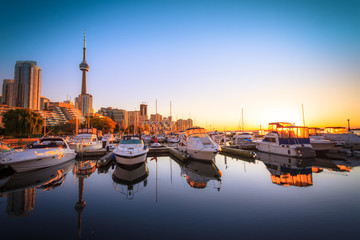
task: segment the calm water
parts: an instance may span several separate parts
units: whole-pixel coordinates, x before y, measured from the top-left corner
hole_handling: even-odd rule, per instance
[[[217,155],[214,165],[192,161],[185,165],[168,157],[148,158],[147,163],[134,169],[125,169],[115,165],[107,169],[95,169],[95,161],[71,162],[48,169],[34,172],[1,177],[0,184],[0,231],[1,239],[20,239],[24,238],[41,239],[226,239],[355,239],[359,239],[360,209],[360,166],[360,160],[346,162],[325,160],[303,161],[264,154],[259,156],[260,160],[250,161]]]

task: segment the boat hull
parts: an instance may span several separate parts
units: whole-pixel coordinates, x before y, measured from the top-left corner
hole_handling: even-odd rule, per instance
[[[188,148],[184,146],[178,146],[178,149],[183,152],[187,152],[185,153],[189,154],[190,158],[203,161],[212,161],[215,157],[217,155],[218,151],[214,149],[206,149],[206,148],[201,150]]]
[[[279,145],[275,143],[263,142],[256,142],[256,147],[258,151],[268,153],[280,155],[294,157],[303,158],[307,158],[307,157],[311,158],[316,156],[315,152],[311,146],[310,144],[298,145],[299,144],[289,145]]]
[[[13,162],[7,162],[7,166],[8,164],[14,171],[19,172],[24,172],[33,170],[38,169],[45,168],[60,164],[68,161],[73,159],[77,156],[76,155],[74,151],[56,151],[50,150],[48,154],[42,155],[33,155],[28,157],[30,158],[21,160],[16,160]]]
[[[147,151],[137,155],[122,155],[122,154],[117,152],[116,154],[114,151],[115,158],[117,162],[117,163],[127,165],[133,165],[145,162],[147,154]]]

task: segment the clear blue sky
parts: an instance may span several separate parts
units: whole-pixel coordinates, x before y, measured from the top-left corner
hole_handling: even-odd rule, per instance
[[[42,95],[53,101],[63,101],[70,95],[73,100],[81,91],[81,72],[78,66],[82,59],[83,29],[87,31],[87,61],[90,66],[88,74],[88,92],[93,95],[95,109],[110,106],[130,110],[139,109],[140,102],[147,102],[151,113],[155,113],[155,99],[158,98],[158,113],[169,115],[169,101],[173,103],[173,117],[196,117],[197,125],[208,126],[214,122],[217,127],[237,128],[243,107],[247,126],[265,125],[270,121],[289,121],[301,123],[301,103],[305,106],[306,117],[309,124],[324,125],[346,125],[346,118],[351,118],[353,123],[360,127],[360,1],[239,1],[198,1],[194,0],[142,1],[12,1],[2,0],[0,4],[0,79],[13,78],[15,61],[20,60],[35,60],[42,69]]]

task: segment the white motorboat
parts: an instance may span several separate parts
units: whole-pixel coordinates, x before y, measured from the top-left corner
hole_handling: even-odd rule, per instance
[[[167,138],[167,142],[170,143],[178,143],[179,141],[179,134],[171,133]]]
[[[55,137],[46,137],[36,142],[30,146],[27,150],[23,151],[19,151],[12,152],[1,159],[1,164],[9,166],[17,172],[21,172],[28,171],[36,169],[49,167],[55,165],[74,159],[76,155],[74,150],[70,149],[67,143],[63,138]]]
[[[144,162],[139,165],[135,165],[135,167],[131,166],[121,165],[116,165],[115,169],[113,173],[112,177],[114,184],[115,189],[125,195],[126,195],[127,199],[133,199],[135,192],[137,192],[143,188],[147,186],[147,179],[149,172],[145,162]]]
[[[241,132],[243,133],[239,133],[233,136],[232,141],[232,145],[244,149],[255,149],[256,147],[256,143],[253,142],[253,137],[251,133]]]
[[[96,129],[79,129],[79,134],[75,136],[69,144],[70,148],[75,150],[76,151],[93,150],[97,150],[102,148],[102,141],[99,140],[96,134]]]
[[[309,128],[309,134],[310,142],[314,150],[318,153],[324,153],[328,151],[336,145],[336,142],[325,139],[326,138],[322,135],[321,130],[320,128],[316,128],[312,127],[313,128]]]
[[[311,158],[316,156],[315,152],[310,143],[308,132],[308,127],[303,127],[293,126],[292,124],[279,122],[277,123],[269,123],[269,128],[270,132],[265,135],[264,139],[260,141],[256,141],[256,147],[258,151],[287,156],[294,157],[307,158]]]
[[[188,153],[190,157],[194,159],[201,160],[211,161],[221,149],[220,150],[220,146],[213,142],[206,132],[205,128],[193,127],[195,128],[190,128],[186,130],[185,134],[181,136],[180,142],[178,146],[178,149],[183,152]]]
[[[118,146],[114,149],[113,153],[118,164],[131,165],[142,163],[145,162],[147,154],[149,150],[144,144],[144,143],[139,136],[123,136],[121,141]]]
[[[151,142],[151,136],[149,135],[143,135],[142,137],[143,141],[147,143]]]
[[[106,134],[104,134],[104,135],[101,140],[103,141],[101,142],[106,142],[113,143],[115,140],[114,135],[110,133]]]
[[[342,143],[348,145],[360,145],[360,136],[356,134],[349,132],[347,128],[343,127],[326,127],[324,130],[324,135],[325,139],[337,142],[338,143]]]

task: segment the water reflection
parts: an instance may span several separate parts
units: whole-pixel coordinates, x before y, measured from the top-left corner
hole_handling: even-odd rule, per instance
[[[29,214],[34,209],[35,205],[36,189],[39,189],[43,191],[48,191],[62,185],[68,172],[73,168],[74,164],[74,160],[72,160],[55,166],[38,170],[26,172],[15,172],[11,175],[3,179],[0,188],[0,192],[3,196],[7,196],[7,212],[8,216],[21,216]]]
[[[271,175],[271,179],[273,183],[278,185],[285,186],[307,187],[313,185],[312,176],[312,163],[316,159],[302,159],[294,158],[283,156],[259,152],[257,155],[256,159],[263,162]]]
[[[88,160],[86,161],[77,161],[73,169],[73,173],[75,174],[78,179],[78,200],[75,205],[75,208],[78,213],[78,239],[81,239],[81,230],[82,216],[82,212],[84,209],[86,205],[86,203],[83,198],[84,192],[84,180],[90,176],[91,174],[95,172],[96,168],[96,161],[92,160]]]
[[[147,179],[149,172],[145,161],[143,163],[133,166],[128,166],[117,164],[114,171],[112,177],[115,190],[125,195],[127,199],[134,199],[134,194],[142,189],[147,186]]]
[[[213,182],[213,187],[220,191],[221,185],[221,178],[222,174],[221,172],[216,165],[214,161],[208,162],[190,160],[187,164],[183,165],[181,165],[181,175],[186,178],[187,183],[192,187],[194,188],[201,189],[206,188],[209,182]]]

